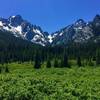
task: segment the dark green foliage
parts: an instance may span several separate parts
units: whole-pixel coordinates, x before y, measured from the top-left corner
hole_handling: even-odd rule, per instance
[[[39,49],[42,50],[42,47],[38,45],[34,45],[30,42],[23,40],[19,38],[14,37],[11,33],[7,32],[4,32],[0,31],[0,62],[1,64],[16,61],[22,62],[29,61],[33,61],[34,59],[35,52],[39,50]]]
[[[59,64],[57,64],[57,68],[58,66],[61,67],[70,67],[70,65],[68,61],[69,58],[69,60],[73,59],[75,60],[79,54],[80,58],[87,60],[85,59],[90,59],[95,58],[96,64],[99,64],[100,62],[99,58],[100,60],[99,52],[97,52],[99,48],[100,44],[99,42],[97,43],[90,42],[85,44],[81,44],[83,45],[76,43],[71,44],[73,43],[71,43],[67,45],[52,46],[54,47],[48,46],[44,47],[37,45],[34,44],[34,45],[31,43],[23,40],[19,38],[15,38],[14,36],[7,32],[4,32],[0,31],[0,64],[4,65],[2,64],[6,63],[13,62],[21,62],[19,63],[30,61],[36,62],[35,65],[36,68],[38,68],[37,65],[40,66],[42,65],[40,64],[44,62],[48,62],[47,60],[49,56],[50,61],[53,61],[55,58],[57,62],[61,62],[59,66]],[[37,53],[36,55],[37,50],[39,54],[37,55],[40,57],[36,57]],[[89,64],[89,63],[90,62],[86,63]],[[40,60],[35,60],[38,59]],[[80,63],[79,66],[81,65]],[[5,38],[6,37],[8,38]],[[69,55],[66,55],[67,54]],[[78,62],[78,59],[77,60]]]
[[[35,61],[34,68],[38,69],[41,68],[41,61],[39,53],[36,53],[35,57]]]
[[[77,64],[79,67],[82,66],[81,59],[79,55],[77,58]]]
[[[89,58],[88,63],[89,66],[94,66],[93,59],[91,58],[93,57]]]
[[[7,64],[5,67],[5,72],[8,73],[9,73],[9,69]]]
[[[90,66],[94,66],[94,64],[91,60],[88,65]]]
[[[61,61],[61,67],[71,68],[70,67],[70,65],[68,61],[68,57],[67,54],[64,54],[64,55]]]
[[[59,67],[59,64],[57,59],[55,59],[54,62],[54,67],[57,68]]]
[[[47,68],[51,68],[51,61],[50,60],[51,59],[47,60],[46,66]]]
[[[100,63],[100,50],[99,48],[96,52],[96,65],[99,65]]]
[[[4,64],[0,66],[0,73],[5,72],[5,73],[9,73],[9,69],[8,64]]]
[[[2,71],[2,67],[0,65],[0,74]]]

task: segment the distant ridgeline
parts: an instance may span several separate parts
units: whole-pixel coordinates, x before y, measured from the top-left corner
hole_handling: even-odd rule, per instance
[[[35,61],[36,59],[37,58],[39,59],[41,63],[48,60],[48,59],[52,60],[56,59],[58,60],[64,58],[64,55],[67,55],[68,59],[75,59],[80,58],[84,60],[84,59],[88,61],[96,61],[100,56],[100,15],[96,15],[93,21],[86,23],[84,20],[80,19],[75,22],[75,23],[68,26],[58,31],[53,33],[50,36],[47,32],[43,32],[41,28],[39,26],[33,25],[28,22],[25,19],[24,21],[20,15],[16,15],[18,16],[12,16],[9,18],[8,19],[0,18],[0,63],[4,64],[5,63],[13,62],[17,61],[21,62],[30,61]],[[35,57],[38,55],[39,57]]]

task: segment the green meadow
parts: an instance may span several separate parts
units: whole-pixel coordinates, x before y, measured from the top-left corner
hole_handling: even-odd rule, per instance
[[[14,63],[8,64],[9,72],[10,73],[6,73],[2,67],[2,71],[0,75],[0,100],[100,100],[100,67],[98,66],[87,66],[81,67],[73,66],[70,68],[46,68],[42,67],[41,69],[35,69],[33,68],[33,64],[28,62],[29,63],[21,63],[23,64]],[[46,64],[42,65],[45,66],[45,65]]]

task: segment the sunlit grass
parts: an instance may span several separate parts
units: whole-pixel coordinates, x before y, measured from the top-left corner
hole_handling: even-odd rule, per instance
[[[82,67],[72,66],[72,68],[68,69],[70,68],[48,68],[34,69],[33,67],[33,63],[27,62],[22,64],[14,63],[8,64],[9,70],[11,72],[7,73],[4,73],[4,72],[0,74],[0,100],[6,99],[11,100],[28,100],[32,99],[37,100],[99,100],[100,98],[100,67],[92,66],[88,66]]]

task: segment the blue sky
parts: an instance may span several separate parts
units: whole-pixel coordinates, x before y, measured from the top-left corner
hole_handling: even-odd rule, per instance
[[[41,26],[44,31],[53,32],[54,32],[61,28],[73,23],[74,22],[78,19],[81,18],[83,18],[85,21],[92,20],[92,19],[96,14],[100,14],[100,0],[1,0],[0,3],[0,16],[3,17],[7,18],[12,15],[15,15],[20,14],[23,18],[27,20],[33,24],[35,24]]]

